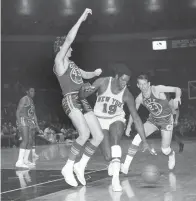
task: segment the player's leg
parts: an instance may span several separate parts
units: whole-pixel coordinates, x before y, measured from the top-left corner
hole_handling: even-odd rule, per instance
[[[98,118],[98,120],[101,126],[103,134],[104,134],[104,137],[100,145],[100,148],[104,156],[105,160],[109,162],[108,169],[108,175],[111,176],[112,176],[112,165],[111,158],[112,160],[111,153],[111,146],[110,139],[109,128],[112,121],[110,120],[112,119],[108,119]]]
[[[100,148],[104,157],[106,161],[110,162],[112,158],[111,155],[111,147],[110,138],[109,131],[105,129],[103,131],[104,136],[103,140],[100,145]]]
[[[179,147],[179,152],[183,152],[184,146],[184,144],[182,140],[178,135],[176,127],[174,127],[173,133],[173,137],[176,142],[178,143]]]
[[[28,168],[28,167],[29,166],[25,165],[24,160],[25,151],[26,151],[29,140],[29,128],[25,123],[23,118],[22,121],[20,124],[23,124],[19,126],[19,129],[21,134],[22,140],[20,145],[18,159],[15,166],[17,167]]]
[[[90,111],[86,109],[86,107],[88,104],[89,103],[85,103],[85,108],[84,112],[86,112],[84,115],[86,122],[90,131],[92,135],[92,139],[88,141],[85,145],[84,150],[84,154],[83,154],[81,159],[78,163],[74,165],[74,170],[78,179],[84,185],[86,185],[86,182],[84,176],[84,171],[87,164],[90,159],[95,152],[97,148],[100,144],[103,139],[103,135],[104,136],[99,122],[97,118],[94,114],[90,107],[89,106]]]
[[[168,167],[171,171],[175,166],[175,152],[171,149],[170,144],[171,146],[172,136],[172,130],[161,130],[162,139],[162,143],[161,148],[163,154],[169,157],[168,163]]]
[[[35,128],[32,136],[32,143],[33,141],[32,148],[32,156],[33,160],[37,161],[36,160],[40,157],[36,154],[36,135],[35,137],[36,133],[36,131]]]
[[[112,181],[112,187],[113,191],[122,191],[122,188],[120,184],[119,176],[122,152],[120,145],[120,141],[122,136],[124,132],[125,125],[125,121],[114,121],[110,126],[110,130],[109,130],[111,138],[111,147],[112,165],[112,172],[113,176]]]
[[[133,140],[131,144],[128,149],[128,154],[127,152],[126,158],[124,162],[121,166],[121,170],[124,174],[128,174],[128,171],[131,163],[133,159],[139,148],[139,146],[142,141],[142,140],[139,134],[136,134],[136,135]],[[148,121],[144,123],[144,128],[146,136],[147,137],[157,130],[159,129],[152,123]]]
[[[72,122],[78,132],[79,136],[73,143],[71,147],[67,162],[66,163],[61,172],[62,172],[66,182],[72,186],[77,186],[78,184],[75,178],[73,173],[74,163],[77,156],[79,154],[82,147],[86,142],[88,139],[90,135],[90,132],[84,116],[80,110],[82,105],[78,104],[78,97],[75,93],[74,95],[68,95],[65,97],[64,98],[62,102],[63,108],[66,114],[68,115]]]
[[[173,117],[172,115],[168,117],[161,120],[160,124],[161,128],[162,143],[161,147],[163,154],[169,157],[168,163],[168,167],[171,171],[175,166],[175,152],[171,149],[170,145],[171,145],[173,130]]]
[[[32,149],[33,143],[33,138],[35,134],[35,129],[34,128],[30,128],[29,131],[29,140],[26,151],[25,152],[24,159],[24,163],[30,167],[34,167],[35,165],[36,164],[29,161],[29,156]]]

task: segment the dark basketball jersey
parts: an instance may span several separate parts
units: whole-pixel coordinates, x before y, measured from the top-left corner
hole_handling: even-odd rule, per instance
[[[156,98],[152,92],[151,93],[151,94],[149,98],[145,98],[143,95],[143,105],[147,108],[150,113],[151,116],[155,118],[160,118],[165,117],[171,115],[172,112],[167,99],[160,99]]]
[[[69,93],[79,91],[83,83],[83,82],[82,76],[80,70],[77,65],[73,62],[70,62],[67,70],[63,75],[59,76],[54,72],[56,75],[62,90],[63,95],[65,95]]]
[[[29,119],[34,119],[35,109],[34,104],[32,99],[31,99],[27,96],[24,97],[29,100],[27,102],[27,103],[22,109],[20,113],[20,117],[23,117]]]

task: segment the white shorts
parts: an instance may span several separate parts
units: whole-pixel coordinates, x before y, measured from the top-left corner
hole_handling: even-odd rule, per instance
[[[126,121],[126,118],[125,120],[124,115],[121,115],[117,116],[113,118],[110,118],[106,119],[108,118],[103,118],[97,117],[97,119],[98,119],[102,129],[107,130],[109,130],[111,124],[117,121],[120,121],[124,123],[125,125]]]

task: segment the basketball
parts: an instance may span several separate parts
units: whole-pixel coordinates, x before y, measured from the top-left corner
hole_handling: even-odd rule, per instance
[[[150,184],[154,184],[158,182],[160,178],[160,173],[158,168],[154,165],[148,165],[143,169],[142,176],[142,177],[145,182]]]

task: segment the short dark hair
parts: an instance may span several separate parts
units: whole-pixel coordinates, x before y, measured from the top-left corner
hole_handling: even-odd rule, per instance
[[[137,81],[140,80],[147,80],[149,83],[150,80],[148,75],[146,74],[141,74],[137,77]]]
[[[54,53],[56,54],[60,51],[60,47],[62,46],[66,39],[66,35],[64,36],[60,36],[56,37],[54,44]]]
[[[114,65],[114,68],[115,74],[119,76],[120,78],[122,75],[126,75],[131,77],[132,73],[130,69],[124,64],[120,63],[118,63]]]

